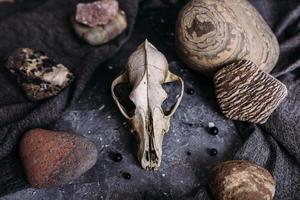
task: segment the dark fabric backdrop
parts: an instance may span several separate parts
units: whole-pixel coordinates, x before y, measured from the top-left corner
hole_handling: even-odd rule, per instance
[[[0,6],[0,84],[0,179],[0,196],[25,187],[26,183],[16,153],[16,147],[21,135],[28,129],[36,127],[48,127],[59,117],[61,112],[78,99],[95,69],[105,60],[113,56],[130,36],[137,10],[137,0],[120,0],[121,6],[127,13],[129,22],[129,28],[122,36],[110,43],[99,48],[87,46],[75,36],[69,22],[69,17],[73,13],[77,1],[67,0],[50,0],[40,5],[17,7],[12,11],[1,12],[8,6]],[[258,125],[243,123],[235,123],[245,143],[233,155],[232,159],[245,159],[253,161],[268,168],[275,177],[277,183],[275,200],[300,200],[300,123],[300,71],[300,0],[249,0],[259,11],[275,33],[279,40],[281,53],[279,61],[272,74],[278,78],[288,86],[289,94],[287,98],[274,113],[265,125]],[[71,86],[56,97],[40,102],[32,103],[25,98],[22,92],[4,68],[5,58],[13,49],[26,46],[46,51],[50,55],[70,68],[77,78]],[[152,9],[169,6],[172,10],[174,0],[145,0],[140,3],[146,9]],[[195,199],[211,199],[206,185],[202,186]],[[184,5],[183,0],[175,5]]]
[[[128,29],[122,35],[112,42],[100,47],[93,47],[86,44],[75,35],[70,22],[70,17],[74,14],[76,4],[80,1],[68,0],[52,0],[48,1],[33,1],[27,5],[25,1],[13,7],[10,5],[0,5],[0,62],[0,137],[0,196],[7,193],[22,188],[27,185],[21,170],[16,147],[21,136],[26,130],[36,127],[49,127],[53,121],[60,117],[60,115],[67,107],[78,99],[91,77],[95,69],[102,63],[113,56],[122,46],[128,39],[132,31],[137,11],[137,0],[120,0],[120,7],[127,13]],[[5,69],[5,60],[10,53],[15,49],[21,47],[28,47],[45,51],[50,56],[67,66],[75,74],[75,79],[71,86],[53,98],[42,101],[34,102],[27,100],[15,81]]]

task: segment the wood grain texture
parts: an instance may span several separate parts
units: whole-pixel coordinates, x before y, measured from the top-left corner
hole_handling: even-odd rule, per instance
[[[275,194],[275,187],[276,183],[272,175],[264,168],[253,163],[247,161],[241,160],[234,160],[232,161],[227,161],[219,164],[213,168],[212,172],[212,177],[210,183],[210,188],[215,198],[219,200],[272,200]]]
[[[247,59],[251,60],[259,66],[264,71],[268,73],[272,70],[277,62],[279,54],[279,48],[277,40],[269,27],[264,20],[252,5],[246,0],[191,0],[181,11],[178,17],[176,31],[176,40],[177,50],[183,61],[191,68],[207,75],[211,75],[223,66],[239,59]]]
[[[222,111],[228,119],[258,123],[265,123],[274,110],[278,107],[281,102],[287,95],[287,89],[285,85],[270,75],[260,70],[252,61],[242,60],[229,65],[223,68],[217,72],[214,78],[216,93],[218,102]]]

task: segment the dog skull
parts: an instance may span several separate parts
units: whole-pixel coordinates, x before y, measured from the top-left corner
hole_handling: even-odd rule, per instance
[[[125,72],[114,80],[111,88],[113,97],[122,114],[129,120],[136,135],[138,142],[138,158],[142,167],[148,170],[155,170],[160,166],[162,154],[162,145],[164,134],[168,131],[170,124],[170,119],[179,105],[183,95],[184,88],[184,84],[182,79],[168,70],[168,63],[164,55],[160,52],[150,43],[146,40],[143,44],[141,44],[128,60]],[[130,116],[125,109],[119,102],[115,94],[114,90],[117,85],[123,83],[129,83],[132,88],[129,98],[136,106],[133,116]],[[175,81],[179,81],[181,85],[181,92],[177,97],[176,101],[171,110],[167,112],[162,109],[162,104],[167,97],[167,93],[163,89],[162,84]]]

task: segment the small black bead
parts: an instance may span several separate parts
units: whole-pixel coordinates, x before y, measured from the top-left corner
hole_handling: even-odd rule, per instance
[[[129,180],[131,178],[131,174],[127,172],[123,172],[125,173],[122,173],[123,178]]]
[[[218,135],[219,131],[217,127],[212,127],[210,128],[209,129],[209,133],[212,135]]]
[[[111,153],[110,156],[111,159],[116,162],[120,162],[122,159],[122,155],[121,154],[117,152],[118,153]]]
[[[189,157],[191,154],[191,153],[192,152],[188,151],[186,152]]]
[[[189,89],[185,92],[189,95],[193,95],[195,92],[195,90],[191,88]]]
[[[218,153],[217,149],[213,148],[208,150],[210,151],[209,152],[210,156],[216,156]]]

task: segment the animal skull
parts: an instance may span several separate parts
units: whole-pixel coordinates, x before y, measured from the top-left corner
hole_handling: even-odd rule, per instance
[[[184,88],[184,84],[182,79],[168,70],[168,63],[164,55],[160,52],[150,43],[147,40],[141,44],[135,52],[129,57],[125,72],[115,79],[112,84],[111,89],[113,97],[122,114],[129,120],[136,135],[138,142],[138,158],[143,168],[150,170],[155,170],[160,166],[162,153],[162,144],[164,135],[169,129],[170,123],[170,119],[179,105],[183,95]],[[117,85],[123,83],[128,83],[133,87],[129,97],[136,107],[133,116],[130,116],[125,109],[119,102],[115,94],[114,90]],[[175,81],[179,81],[181,85],[181,92],[177,97],[176,101],[171,110],[167,112],[162,109],[162,104],[167,97],[167,93],[163,89],[162,84]]]

